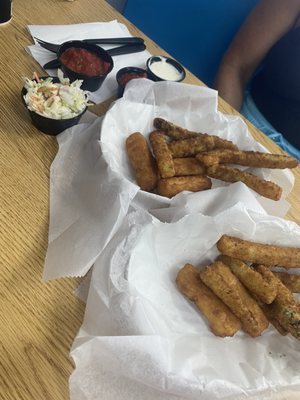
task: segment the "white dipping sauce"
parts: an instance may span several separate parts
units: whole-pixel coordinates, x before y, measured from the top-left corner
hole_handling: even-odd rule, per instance
[[[161,61],[153,62],[150,66],[150,70],[156,75],[160,78],[165,80],[176,81],[180,80],[182,76],[181,72],[178,71],[172,64],[168,63],[165,59],[161,59]]]

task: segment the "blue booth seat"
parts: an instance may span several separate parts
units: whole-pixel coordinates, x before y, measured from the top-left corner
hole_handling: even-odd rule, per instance
[[[187,0],[183,1],[175,0],[128,0],[123,14],[141,30],[209,86],[212,86],[215,75],[222,57],[232,39],[247,15],[259,0]]]

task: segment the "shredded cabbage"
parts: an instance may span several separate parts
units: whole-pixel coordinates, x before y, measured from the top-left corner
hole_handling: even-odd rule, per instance
[[[25,83],[24,86],[27,91],[26,95],[24,95],[24,100],[29,110],[33,111],[43,116],[54,119],[68,119],[76,116],[84,110],[88,104],[88,92],[81,89],[82,80],[77,80],[71,83],[68,78],[63,78],[62,72],[58,74],[60,82],[58,83],[54,83],[52,78],[30,80],[29,78],[24,78]]]

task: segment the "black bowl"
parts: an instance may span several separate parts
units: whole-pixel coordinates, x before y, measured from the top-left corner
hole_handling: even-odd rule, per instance
[[[57,55],[61,65],[61,69],[65,77],[69,78],[71,82],[72,82],[78,79],[83,81],[81,88],[84,90],[87,90],[93,92],[99,89],[108,74],[112,71],[114,64],[112,58],[107,51],[100,47],[94,44],[90,44],[79,40],[64,42],[59,48]],[[94,76],[90,76],[78,73],[74,71],[69,68],[62,62],[60,58],[63,53],[70,48],[79,48],[84,49],[90,52],[95,54],[98,58],[109,64],[109,66],[103,74],[98,75]]]
[[[147,67],[147,69],[150,79],[154,80],[155,81],[168,81],[179,82],[185,79],[186,75],[185,68],[184,70],[183,66],[173,59],[163,56],[153,56],[148,59],[146,63]],[[165,66],[169,66],[170,68],[170,72],[174,74],[173,78],[170,74],[170,77],[165,76],[161,76],[156,72],[153,71],[153,65],[159,62],[163,62]]]
[[[25,101],[24,96],[26,95],[27,91],[25,87],[23,87],[21,93],[23,103],[27,109],[31,118],[33,125],[42,132],[49,135],[55,136],[57,135],[66,129],[78,124],[81,118],[86,111],[87,107],[79,114],[74,117],[67,119],[54,119],[43,116],[33,111],[29,110]],[[51,77],[54,83],[58,83],[59,79],[55,77]],[[45,79],[50,77],[42,77],[39,79]]]
[[[118,71],[116,75],[116,79],[118,84],[118,96],[122,98],[125,88],[126,84],[131,80],[133,79],[140,78],[149,78],[148,72],[144,69],[136,67],[124,67]]]

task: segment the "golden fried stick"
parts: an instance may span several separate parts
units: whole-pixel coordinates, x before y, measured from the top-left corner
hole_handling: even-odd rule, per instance
[[[231,183],[240,181],[261,195],[276,201],[280,199],[282,192],[282,188],[273,182],[264,180],[254,175],[228,166],[216,164],[207,168],[207,175],[213,178],[221,180],[227,182],[231,182]]]
[[[255,269],[260,273],[265,281],[270,285],[276,287],[276,291],[278,291],[277,285],[278,287],[278,281],[272,271],[266,266],[261,264],[253,264],[253,266],[255,265]]]
[[[230,141],[221,138],[217,136],[205,134],[197,134],[199,136],[190,138],[178,140],[169,143],[169,148],[174,158],[179,157],[187,157],[194,156],[199,153],[204,151],[208,151],[217,148],[228,148],[236,150],[237,146]]]
[[[174,177],[175,173],[174,165],[172,155],[169,150],[166,140],[166,136],[159,131],[155,131],[150,134],[150,140],[156,160],[159,171],[162,178]]]
[[[173,160],[175,172],[175,176],[182,176],[199,175],[203,175],[205,172],[205,168],[193,157],[187,157],[185,158],[174,158]]]
[[[227,149],[214,149],[216,150],[205,151],[198,153],[195,157],[203,166],[208,167],[219,164],[219,158],[218,156],[219,152],[231,152],[231,150]]]
[[[294,168],[298,166],[298,161],[294,158],[290,156],[286,155],[273,154],[251,151],[246,151],[223,149],[218,149],[203,153],[199,153],[196,157],[203,165],[208,166],[218,164],[236,164],[245,166],[267,168],[279,169],[290,168]]]
[[[172,142],[168,145],[171,153],[174,158],[187,157],[193,156],[202,151],[206,151],[214,148],[214,140],[212,136],[204,135],[199,135],[199,136],[186,139],[183,139]]]
[[[133,168],[136,180],[141,189],[147,191],[152,191],[156,187],[158,179],[157,167],[154,159],[150,150],[147,142],[144,136],[141,133],[137,132],[130,135],[126,140],[126,149],[128,156],[130,162]]]
[[[257,303],[234,274],[231,272],[230,268],[220,261],[216,261],[203,269],[200,273],[200,277],[204,284],[210,288],[231,310],[241,321],[243,330],[253,337],[259,336],[267,328],[269,323],[266,317]]]
[[[288,332],[280,323],[276,318],[276,315],[272,310],[267,304],[262,303],[262,301],[258,300],[258,302],[263,311],[269,320],[270,322],[280,334],[284,336],[288,334]],[[262,275],[263,278],[270,282],[270,284],[276,287],[277,291],[276,295],[277,297],[278,290],[280,285],[278,285],[278,280],[271,270],[266,266],[261,264],[253,264],[258,272]]]
[[[280,279],[283,284],[293,293],[300,293],[300,275],[293,275],[286,272],[274,272],[273,270],[273,274]]]
[[[198,133],[196,132],[190,131],[181,127],[178,126],[164,119],[160,118],[155,118],[153,124],[156,129],[165,131],[165,134],[175,140],[193,137],[198,135]]]
[[[235,150],[238,150],[238,147],[230,141],[226,140],[214,135],[210,135],[206,133],[194,132],[176,125],[164,119],[160,118],[154,118],[154,127],[160,130],[164,130],[166,135],[175,140],[188,139],[195,138],[195,137],[199,138],[203,138],[208,137],[213,139],[213,148],[223,148]],[[175,157],[185,157],[185,155],[175,155]],[[201,146],[199,143],[199,151],[203,151]],[[194,146],[194,142],[190,142],[191,145]],[[196,155],[195,151],[194,153],[189,155]],[[211,139],[205,139],[209,142]],[[199,139],[200,143],[203,140]],[[195,142],[198,143],[198,141]]]
[[[212,136],[214,141],[214,148],[217,149],[225,149],[238,150],[238,147],[231,141],[221,138],[218,136],[213,135],[209,135],[207,136]],[[206,135],[208,134],[204,134],[202,135]]]
[[[277,295],[275,299],[271,304],[267,306],[274,317],[280,324],[281,326],[299,340],[300,340],[300,304],[293,296],[292,292],[276,277],[278,281],[278,291]]]
[[[286,336],[289,333],[276,319],[272,317],[272,312],[271,312],[268,310],[265,309],[269,306],[268,305],[264,305],[262,309],[263,309],[263,311],[267,317],[269,321],[273,326],[282,336]]]
[[[269,306],[270,305],[265,304],[257,299],[256,299],[260,307],[269,321],[280,334],[284,336],[288,334],[288,332],[279,322],[276,318],[276,316],[272,310]]]
[[[183,191],[187,191],[196,192],[212,188],[211,187],[211,181],[208,177],[199,175],[193,176],[186,176],[176,177],[161,179],[158,182],[158,194],[165,196],[170,198]]]
[[[268,304],[266,304],[253,292],[251,292],[252,295],[257,302],[260,307],[269,321],[280,334],[284,336],[288,334],[288,332],[277,320],[273,312],[272,311],[268,306]],[[266,266],[262,265],[256,265],[256,269],[257,268],[259,273],[263,275],[263,277],[273,284],[277,288],[276,293],[278,290],[278,282],[271,271]],[[228,257],[226,256],[220,256],[223,257]],[[254,263],[252,266],[254,267]]]
[[[234,274],[254,296],[263,302],[263,303],[270,304],[275,298],[277,294],[277,281],[272,273],[268,270],[260,274],[260,270],[256,271],[242,261],[225,255],[222,255],[217,258],[228,266]]]
[[[190,264],[186,264],[177,274],[176,282],[179,289],[188,299],[195,303],[195,304],[208,320],[212,332],[217,336],[225,337],[226,336],[233,336],[241,327],[241,323],[235,315],[231,311],[209,288],[204,285],[200,279],[198,269]]]
[[[300,248],[284,247],[258,243],[240,239],[238,238],[227,235],[223,235],[217,243],[217,248],[222,254],[245,261],[271,266],[281,266],[287,268],[295,268],[300,266]]]

